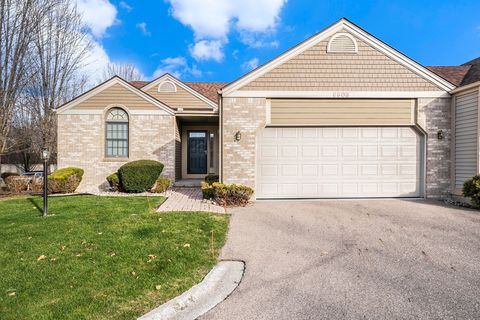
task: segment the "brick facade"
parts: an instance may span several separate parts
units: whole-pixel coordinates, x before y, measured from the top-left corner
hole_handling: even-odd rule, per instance
[[[451,98],[424,98],[418,99],[417,108],[417,120],[418,124],[426,133],[426,191],[427,197],[432,198],[442,197],[451,191],[451,138],[452,134],[451,125]],[[444,139],[438,139],[438,131],[443,131]]]
[[[240,183],[255,188],[255,166],[256,138],[258,131],[264,127],[266,122],[266,99],[260,98],[223,98],[222,114],[223,124],[223,157],[222,161],[223,167],[223,181],[227,183]],[[237,131],[241,131],[241,141],[235,141],[234,136]]]
[[[129,159],[105,159],[105,142],[104,138],[105,126],[104,113],[92,114],[58,114],[58,168],[72,166],[79,167],[85,170],[84,178],[76,192],[96,192],[106,185],[106,177],[117,170],[121,165],[129,161],[144,159],[150,159],[160,161],[165,165],[162,175],[174,180],[175,176],[175,139],[174,132],[175,120],[174,116],[164,114],[160,111],[155,114],[150,113],[142,114],[138,111],[130,115],[129,122]]]

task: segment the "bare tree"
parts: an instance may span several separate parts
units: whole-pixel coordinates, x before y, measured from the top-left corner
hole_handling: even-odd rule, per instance
[[[75,4],[70,0],[64,0],[55,4],[47,13],[40,23],[39,31],[33,39],[31,56],[33,74],[27,87],[26,110],[23,110],[23,127],[28,126],[32,151],[47,146],[52,152],[56,152],[56,119],[54,113],[54,109],[82,92],[87,81],[86,76],[80,72],[90,48],[90,38],[81,30],[82,26],[81,16],[77,11]]]
[[[49,10],[49,4],[42,0],[0,0],[0,156],[7,150],[17,101],[19,97],[23,92],[27,84],[29,75],[27,57],[32,39],[37,29],[40,20],[44,13]]]
[[[145,79],[140,71],[132,64],[125,63],[121,64],[117,63],[109,63],[105,68],[103,75],[103,81],[108,80],[114,76],[118,76],[122,78],[127,81],[136,81]]]
[[[0,104],[0,155],[9,150],[21,155],[26,159],[34,159],[40,148],[47,146],[54,154],[56,150],[56,120],[54,109],[84,91],[88,78],[81,71],[86,57],[91,47],[90,38],[82,29],[82,22],[74,0],[0,0]]]

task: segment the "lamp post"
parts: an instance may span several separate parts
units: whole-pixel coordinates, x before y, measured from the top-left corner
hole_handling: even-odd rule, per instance
[[[49,152],[47,148],[43,148],[42,151],[41,157],[43,161],[43,216],[46,217],[48,213],[48,166]]]

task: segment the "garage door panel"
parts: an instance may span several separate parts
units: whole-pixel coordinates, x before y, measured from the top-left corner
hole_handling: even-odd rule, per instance
[[[321,132],[321,137],[326,139],[330,138],[334,138],[335,139],[339,137],[339,129],[335,128],[324,128],[320,129],[316,129]]]
[[[266,128],[258,135],[257,172],[257,181],[256,194],[257,198],[322,198],[345,197],[412,197],[420,195],[420,139],[412,128]]]
[[[358,129],[356,128],[342,128],[340,129],[342,133],[342,138],[358,138]]]

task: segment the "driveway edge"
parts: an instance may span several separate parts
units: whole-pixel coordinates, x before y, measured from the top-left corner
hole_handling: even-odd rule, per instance
[[[218,263],[205,277],[201,282],[179,296],[178,296],[138,318],[140,320],[155,320],[160,319],[164,320],[175,319],[194,320],[205,313],[227,298],[233,292],[240,282],[243,276],[246,264],[242,261],[225,260]]]

